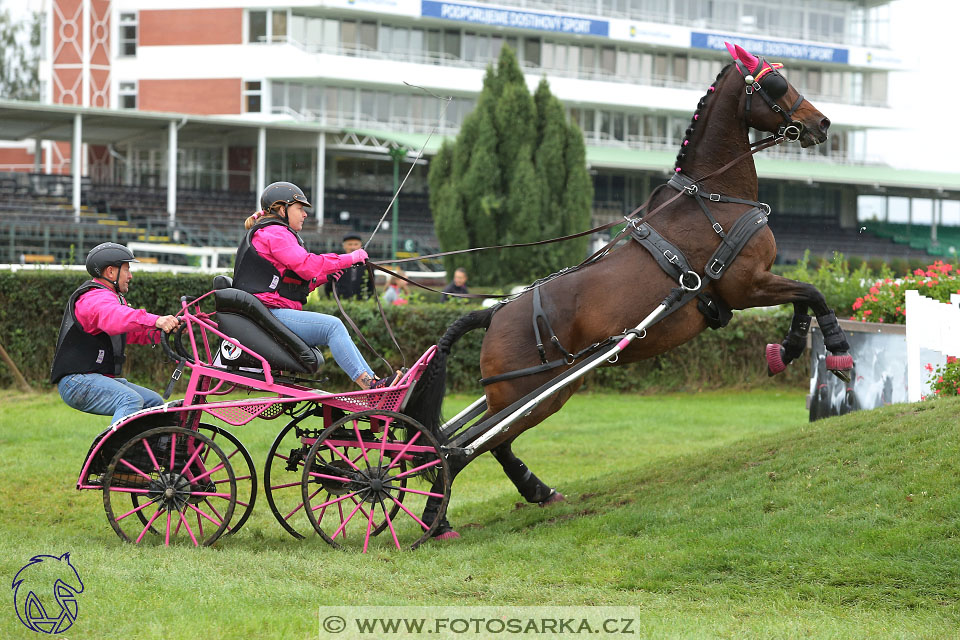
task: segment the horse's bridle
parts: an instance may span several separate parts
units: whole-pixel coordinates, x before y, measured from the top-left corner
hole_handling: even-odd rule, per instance
[[[752,74],[740,60],[734,61],[744,79],[746,86],[745,90],[746,94],[745,115],[749,115],[751,108],[751,100],[754,93],[758,94],[774,112],[782,118],[785,123],[778,127],[776,135],[792,142],[797,141],[803,133],[804,127],[803,123],[792,118],[793,115],[805,99],[800,93],[790,109],[786,111],[773,99],[760,83],[760,79],[766,75],[778,77],[785,85],[787,80],[775,70],[783,66],[778,63],[769,64],[761,57]]]

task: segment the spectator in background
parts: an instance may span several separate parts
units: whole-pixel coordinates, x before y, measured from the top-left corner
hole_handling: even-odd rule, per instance
[[[400,306],[408,303],[409,291],[409,286],[407,282],[391,275],[388,277],[386,289],[381,297],[382,303]],[[395,273],[402,277],[406,277],[405,272],[396,268]]]
[[[444,294],[452,293],[455,294],[468,294],[469,292],[466,286],[467,278],[467,271],[463,268],[457,268],[454,273],[453,279],[443,290]],[[442,297],[442,302],[447,302],[450,296],[444,295]]]
[[[343,270],[343,274],[336,282],[338,297],[342,300],[354,298],[360,300],[371,299],[375,291],[373,274],[362,264],[358,264]],[[342,240],[343,254],[349,254],[362,248],[362,239],[359,234],[352,232],[345,235]],[[326,297],[331,299],[333,280],[329,277],[324,287]]]

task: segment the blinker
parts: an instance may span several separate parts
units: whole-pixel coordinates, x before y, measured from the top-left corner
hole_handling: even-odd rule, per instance
[[[773,72],[765,75],[760,84],[773,100],[781,98],[787,91],[788,86],[785,78],[777,72]]]

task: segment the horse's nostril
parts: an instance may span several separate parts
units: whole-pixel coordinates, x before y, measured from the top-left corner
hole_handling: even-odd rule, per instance
[[[830,126],[830,120],[825,117],[821,120],[820,125],[820,130],[824,133],[826,133]]]

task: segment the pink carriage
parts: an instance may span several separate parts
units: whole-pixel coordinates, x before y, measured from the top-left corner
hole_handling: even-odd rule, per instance
[[[410,393],[437,349],[431,346],[393,386],[380,390],[331,393],[320,390],[318,381],[307,377],[321,369],[322,356],[282,325],[251,294],[232,288],[230,278],[217,276],[213,290],[197,298],[181,298],[183,328],[164,342],[164,350],[179,363],[174,378],[185,369],[190,372],[184,399],[138,412],[110,426],[93,441],[77,482],[77,489],[101,491],[108,521],[122,540],[138,543],[210,545],[223,535],[235,534],[250,517],[259,488],[254,463],[239,439],[224,427],[204,422],[206,415],[238,428],[259,419],[289,418],[269,449],[263,472],[263,488],[272,513],[285,531],[300,539],[314,530],[331,545],[354,545],[366,552],[371,545],[414,548],[433,535],[449,499],[451,478],[448,464],[434,435],[402,412]],[[426,522],[421,518],[426,500],[440,501],[439,516]],[[200,305],[213,301],[216,310],[204,313]],[[241,400],[238,391],[256,396]]]

